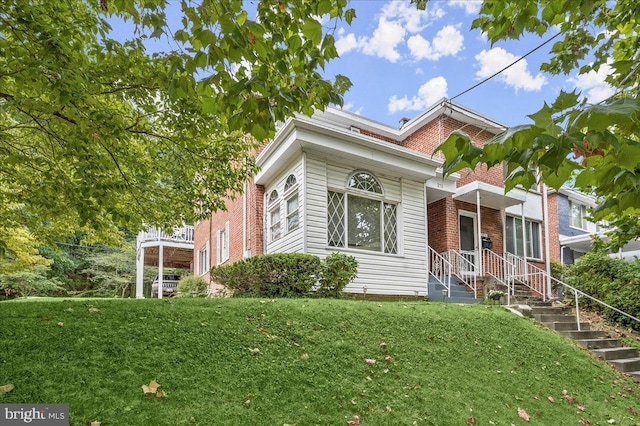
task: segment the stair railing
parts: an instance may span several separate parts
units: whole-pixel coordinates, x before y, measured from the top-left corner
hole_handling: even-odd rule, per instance
[[[430,275],[434,277],[438,283],[440,283],[447,291],[447,297],[451,297],[451,283],[452,267],[451,263],[431,247],[429,245],[428,250],[428,259],[429,263],[428,268]]]
[[[542,296],[543,300],[548,300],[547,289],[547,279],[548,275],[545,270],[537,267],[528,262],[523,258],[507,252],[506,260],[513,265],[513,278]]]
[[[627,317],[635,321],[640,323],[640,319],[608,304],[568,284],[553,277],[549,276],[550,280],[556,284],[556,286],[560,285],[569,289],[573,292],[574,296],[576,316],[577,326],[578,331],[581,331],[580,318],[579,297],[585,297],[603,306]]]
[[[474,298],[477,298],[477,280],[478,270],[477,265],[472,262],[460,253],[454,250],[449,250],[440,254],[452,265],[452,275],[456,276],[460,281],[473,290],[474,294]]]
[[[483,262],[483,270],[485,274],[492,277],[501,284],[507,286],[508,304],[510,304],[510,295],[514,294],[513,278],[514,274],[514,265],[496,253],[488,249],[483,249],[483,254],[482,258]]]

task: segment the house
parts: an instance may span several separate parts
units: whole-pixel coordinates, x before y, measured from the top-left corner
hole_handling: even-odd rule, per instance
[[[544,268],[549,256],[545,255],[544,193],[536,188],[527,189],[518,188],[504,194],[504,172],[502,166],[463,172],[445,178],[442,173],[443,158],[433,151],[452,131],[462,129],[480,145],[507,128],[503,124],[447,99],[442,99],[417,117],[394,127],[340,109],[330,108],[311,117],[295,116],[281,125],[273,140],[264,146],[256,158],[261,170],[245,186],[244,194],[226,202],[226,211],[217,212],[194,226],[194,271],[208,280],[210,267],[265,253],[300,252],[324,257],[335,251],[354,255],[359,263],[358,276],[344,291],[357,294],[428,296],[430,275],[449,289],[453,286],[444,277],[453,275],[474,294],[487,279],[504,280],[505,262],[524,273],[532,268]],[[529,286],[541,294],[546,293],[547,283],[541,282]]]
[[[553,234],[550,256],[552,260],[565,264],[572,264],[581,256],[593,248],[593,236],[608,240],[604,234],[607,230],[605,225],[595,223],[589,220],[589,209],[597,207],[596,199],[583,193],[568,187],[562,187],[557,191],[550,191],[549,198],[550,229]],[[640,257],[640,241],[632,241],[624,246],[619,252],[610,254],[612,256],[617,256],[630,260]]]

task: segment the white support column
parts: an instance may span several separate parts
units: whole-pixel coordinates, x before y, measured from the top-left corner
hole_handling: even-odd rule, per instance
[[[158,273],[158,299],[162,299],[163,295],[163,244],[160,244],[159,247]]]
[[[137,252],[136,265],[136,289],[135,294],[137,299],[144,298],[144,294],[143,290],[144,286],[144,247],[139,247]]]
[[[477,240],[478,262],[478,267],[479,275],[482,276],[483,272],[483,254],[482,243],[481,220],[481,213],[480,198],[480,194],[479,190],[476,191],[477,211]]]
[[[524,275],[525,282],[528,278],[527,256],[528,254],[527,250],[528,242],[527,240],[526,223],[524,205],[522,202],[521,207],[521,211],[522,233],[523,247],[524,269],[523,273]]]
[[[544,228],[545,250],[545,262],[547,277],[547,297],[550,297],[551,293],[551,279],[550,256],[549,227],[548,193],[546,184],[542,183],[543,195],[543,203],[544,207],[543,212]]]

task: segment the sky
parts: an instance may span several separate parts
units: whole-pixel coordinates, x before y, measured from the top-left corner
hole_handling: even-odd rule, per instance
[[[327,77],[342,73],[350,78],[354,85],[345,96],[344,109],[392,126],[397,125],[402,118],[413,118],[443,97],[452,98],[513,62],[555,34],[555,29],[542,36],[527,36],[519,40],[501,41],[492,46],[480,30],[471,30],[471,23],[478,13],[481,2],[470,0],[456,1],[430,0],[425,11],[419,11],[407,1],[351,0],[349,5],[356,10],[357,17],[350,26],[343,22],[333,32],[340,58],[332,61],[326,68]],[[591,103],[596,103],[614,93],[604,81],[608,67],[601,67],[600,72],[578,77],[576,71],[567,76],[555,76],[539,72],[540,64],[548,60],[553,42],[546,45],[499,75],[454,100],[458,103],[508,126],[531,122],[526,116],[539,110],[545,101],[550,105],[561,90],[570,91],[577,87]]]

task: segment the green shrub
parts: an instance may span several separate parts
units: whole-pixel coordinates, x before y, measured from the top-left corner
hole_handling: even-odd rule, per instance
[[[565,274],[565,281],[572,286],[616,308],[636,317],[640,316],[640,262],[627,262],[621,259],[612,258],[602,254],[591,252],[579,258],[576,262],[568,268]],[[632,327],[640,331],[640,323],[629,318],[586,298],[580,298],[580,308],[584,307],[605,315],[609,321]]]
[[[206,297],[209,285],[202,277],[193,275],[187,275],[180,278],[176,290],[176,297]]]
[[[311,296],[313,288],[317,281],[321,271],[319,258],[315,256],[295,253],[279,254],[260,255],[227,265],[216,267],[211,270],[213,279],[233,291],[234,296],[275,297],[302,297]]]
[[[322,263],[321,270],[321,275],[319,279],[319,286],[317,290],[317,295],[323,297],[339,297],[342,293],[344,287],[357,277],[357,269],[358,263],[355,257],[339,253],[333,253],[326,257]]]
[[[0,275],[0,300],[31,296],[52,296],[65,292],[60,283],[56,278],[51,279],[47,277],[48,268],[44,266],[39,265],[30,270],[26,270]]]

